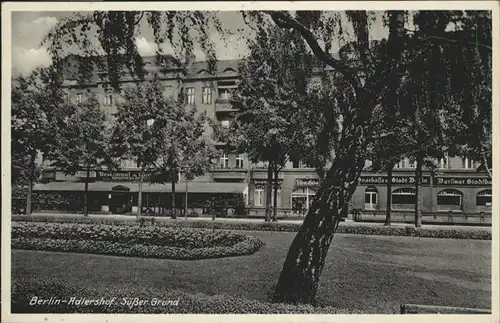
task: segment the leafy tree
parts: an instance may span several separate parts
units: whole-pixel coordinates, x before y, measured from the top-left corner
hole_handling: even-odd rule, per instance
[[[374,124],[373,132],[376,140],[371,143],[369,147],[371,164],[370,169],[376,171],[382,171],[387,173],[387,186],[386,212],[385,225],[391,225],[392,185],[392,176],[395,165],[405,156],[405,146],[408,135],[407,122],[402,118],[397,111],[400,107],[387,108],[383,109],[379,107],[374,114],[373,120]]]
[[[59,130],[56,135],[58,144],[56,149],[51,153],[50,158],[56,166],[67,174],[73,175],[82,170],[85,172],[85,180],[84,199],[83,203],[84,209],[84,215],[88,216],[88,187],[91,170],[95,170],[103,166],[112,166],[112,162],[108,154],[109,149],[108,145],[107,130],[104,123],[105,117],[96,98],[92,95],[88,99],[74,107],[75,113],[68,118],[65,123],[65,127]]]
[[[122,99],[117,104],[117,112],[114,120],[110,143],[111,157],[123,159],[123,158],[132,159],[137,165],[140,170],[139,175],[139,181],[138,204],[137,217],[141,217],[142,205],[142,189],[145,173],[151,172],[154,168],[158,155],[155,144],[154,136],[155,132],[149,123],[149,121],[154,119],[162,107],[157,104],[157,96],[154,88],[140,84],[133,88],[123,91]]]
[[[56,91],[52,92],[48,79],[49,72],[43,69],[36,69],[27,77],[20,76],[14,80],[12,89],[11,132],[12,130],[11,145],[13,158],[12,161],[13,179],[15,183],[23,186],[27,185],[26,206],[26,214],[31,214],[32,192],[34,182],[39,178],[40,172],[40,162],[39,157],[45,155],[54,147],[52,144],[52,137],[54,126],[64,116],[57,101],[52,96]]]
[[[435,166],[434,160],[444,157],[445,151],[452,155],[465,155],[474,146],[480,149],[488,146],[488,132],[491,137],[491,130],[488,126],[487,115],[491,108],[491,92],[488,92],[488,75],[486,71],[490,63],[488,54],[482,56],[485,60],[482,64],[476,60],[480,57],[478,46],[470,44],[464,46],[463,39],[474,32],[476,25],[471,24],[470,20],[480,21],[486,17],[480,14],[465,15],[461,12],[438,12],[422,11],[415,14],[414,23],[417,28],[410,41],[421,45],[423,39],[450,39],[448,38],[461,39],[462,43],[455,41],[433,43],[420,55],[416,58],[405,72],[406,76],[398,99],[407,107],[405,115],[411,134],[405,142],[406,155],[416,163],[416,190],[415,223],[417,227],[421,226],[422,205],[421,182],[423,168],[429,168],[433,173]],[[463,79],[469,80],[468,84],[478,84],[478,94],[471,95]],[[474,61],[471,67],[467,67],[466,60],[457,57],[457,52]],[[462,26],[446,31],[449,27],[449,23],[459,21]],[[472,108],[462,105],[457,116],[457,102],[469,104]],[[484,125],[478,127],[477,121],[485,121]],[[414,73],[419,67],[422,73]],[[482,101],[478,106],[478,99]],[[470,116],[464,119],[464,115]],[[471,137],[468,133],[474,133]]]
[[[316,170],[321,184],[325,176],[327,164],[333,160],[338,140],[340,107],[337,98],[340,95],[341,87],[335,84],[335,75],[323,67],[322,74],[319,79],[313,79],[308,85],[306,101],[297,118],[307,122],[307,133],[302,135],[300,145],[294,147],[292,159],[302,161]]]
[[[415,73],[422,72],[422,67],[413,62],[435,45],[446,43],[467,47],[475,43],[490,49],[482,53],[482,62],[491,58],[491,12],[473,13],[466,16],[456,11],[433,11],[418,24],[421,31],[417,37],[411,39],[405,27],[405,17],[416,13],[397,11],[386,12],[389,35],[386,43],[380,51],[385,60],[374,61],[369,51],[369,26],[373,14],[365,11],[349,11],[345,13],[353,27],[355,39],[353,63],[331,56],[332,41],[342,37],[342,13],[314,11],[300,11],[293,13],[281,11],[258,12],[248,11],[242,13],[247,23],[257,30],[266,30],[272,23],[283,29],[298,31],[317,58],[334,69],[339,75],[339,81],[345,84],[345,90],[340,98],[342,107],[337,148],[334,159],[325,176],[300,230],[291,245],[275,290],[273,300],[278,302],[309,303],[313,301],[329,247],[336,229],[356,187],[368,153],[368,145],[373,138],[371,121],[375,107],[383,105],[383,100],[392,89],[392,85],[401,81],[405,71],[409,69]],[[62,47],[84,27],[97,29],[99,41],[108,60],[116,60],[116,65],[110,65],[110,77],[117,88],[120,72],[119,63],[124,62],[142,69],[133,40],[139,28],[138,23],[145,17],[152,28],[157,43],[169,42],[184,51],[192,53],[193,38],[189,36],[187,24],[194,24],[192,30],[198,31],[199,39],[210,61],[214,61],[214,48],[203,25],[211,15],[203,12],[165,12],[161,13],[121,12],[98,12],[86,17],[76,17],[57,26],[47,39],[55,61],[62,56]],[[444,27],[451,23],[465,23],[465,31],[461,33],[451,33]],[[91,47],[85,37],[76,44],[85,50]],[[481,31],[476,38],[470,26],[475,25],[481,26]],[[459,97],[460,89],[467,89],[459,81],[453,92]],[[181,43],[173,41],[175,34],[180,35]],[[160,31],[165,26],[167,33]],[[127,52],[122,59],[121,52]]]
[[[480,11],[467,11],[461,15],[460,21],[461,27],[456,33],[458,37],[475,40],[462,47],[460,43],[450,43],[443,49],[446,53],[447,80],[449,84],[450,104],[449,108],[443,112],[442,118],[445,122],[445,134],[454,145],[451,150],[456,155],[469,158],[479,162],[482,168],[491,179],[492,177],[492,90],[491,21],[490,12]]]
[[[166,98],[162,93],[161,86],[154,80],[149,86],[148,91],[154,104],[157,108],[151,128],[153,143],[157,156],[152,172],[151,181],[162,183],[170,182],[172,186],[172,218],[176,219],[175,196],[175,186],[181,172],[186,180],[191,180],[196,176],[202,175],[211,169],[212,165],[211,160],[220,155],[215,147],[215,143],[211,138],[210,133],[206,132],[207,122],[206,115],[197,113],[196,107],[185,107],[182,94],[181,101]]]
[[[249,56],[239,65],[240,82],[232,100],[232,105],[238,109],[236,118],[239,128],[237,133],[242,140],[241,146],[248,154],[251,161],[255,163],[262,161],[267,163],[268,172],[266,195],[266,221],[270,221],[271,213],[276,221],[278,174],[285,165],[293,150],[302,144],[307,131],[307,120],[298,117],[307,99],[307,86],[312,70],[312,57],[308,54],[304,43],[297,33],[287,32],[275,27],[258,33],[256,39],[248,41],[250,52]],[[270,205],[274,199],[274,208]],[[274,196],[271,195],[274,190]]]

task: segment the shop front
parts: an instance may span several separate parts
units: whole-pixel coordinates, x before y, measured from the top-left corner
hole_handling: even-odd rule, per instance
[[[439,176],[433,177],[424,175],[422,179],[421,191],[422,199],[422,211],[429,214],[450,213],[465,213],[470,214],[491,212],[491,180],[485,177],[457,176]],[[383,175],[374,175],[362,174],[359,180],[359,184],[352,198],[352,209],[367,213],[384,213],[387,208],[387,194],[391,194],[391,210],[397,213],[410,213],[414,212],[417,196],[414,176],[395,175],[392,179],[391,191],[388,193],[387,176]]]
[[[102,205],[101,210],[105,212],[109,210],[110,213],[115,214],[123,214],[128,213],[132,211],[132,195],[130,192],[130,188],[122,185],[116,185],[111,188],[111,191],[108,196],[109,201],[109,205]]]
[[[181,181],[176,184],[175,198],[176,209],[184,211],[189,208],[189,212],[196,212],[200,214],[208,212],[215,207],[221,207],[230,212],[236,207],[231,204],[238,204],[239,208],[244,207],[245,200],[248,196],[248,185],[243,183],[206,182],[198,181]],[[89,200],[93,212],[108,214],[119,214],[136,213],[138,208],[138,201],[139,183],[135,181],[137,177],[135,172],[118,171],[120,172],[97,172],[96,181],[88,184]],[[152,183],[145,181],[142,186],[142,211],[154,214],[161,214],[172,208],[172,188],[171,183],[160,184]],[[76,179],[75,181],[57,181],[41,184],[36,184],[34,188],[35,193],[63,195],[73,195],[78,194],[80,200],[86,184]]]
[[[291,197],[292,215],[305,215],[311,205],[315,195],[319,186],[319,179],[303,178],[297,178],[295,181],[295,185],[291,193]]]

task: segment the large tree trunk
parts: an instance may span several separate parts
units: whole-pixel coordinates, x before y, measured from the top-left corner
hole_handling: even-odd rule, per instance
[[[273,222],[277,222],[277,204],[278,182],[279,171],[275,171],[274,174],[273,196],[273,202],[274,200],[273,209]]]
[[[365,82],[371,89],[356,88],[356,102],[348,107],[343,123],[342,132],[342,138],[338,146],[335,159],[315,197],[302,225],[289,250],[284,263],[283,268],[274,291],[273,302],[300,303],[311,303],[315,297],[320,276],[324,266],[326,256],[335,231],[343,213],[357,186],[358,180],[365,163],[366,143],[369,134],[365,132],[374,107],[378,101],[377,97],[382,89],[385,77],[377,77],[371,82]],[[389,16],[389,24],[390,30],[388,42],[389,65],[394,70],[398,65],[400,55],[404,46],[402,39],[404,31],[404,11],[390,11]],[[330,64],[328,60],[320,51],[308,33],[298,28],[318,58],[323,59]],[[275,15],[279,24],[285,27],[289,26],[287,21],[279,23],[279,15]],[[363,33],[358,40],[366,43],[365,37]],[[366,15],[362,26],[367,27]],[[343,76],[353,79],[350,74]]]
[[[176,209],[176,203],[175,198],[176,200],[175,193],[175,188],[178,175],[176,169],[173,169],[172,172],[172,180],[171,184],[172,192],[172,213],[171,215],[172,219],[176,219],[177,218]]]
[[[27,193],[26,202],[26,215],[31,215],[32,211],[32,198],[33,192],[32,194],[33,188],[33,182],[30,178],[28,181]]]
[[[31,215],[32,211],[32,205],[33,187],[35,179],[35,170],[36,166],[35,164],[36,156],[36,152],[31,154],[29,163],[28,180],[27,194],[26,203],[26,215]]]
[[[269,162],[268,166],[267,175],[266,196],[265,218],[265,222],[270,222],[271,218],[272,210],[272,195],[273,175],[273,171],[271,162]]]
[[[84,211],[83,209],[84,216],[88,216],[88,189],[90,173],[90,167],[87,167],[86,172],[85,182],[84,193]]]
[[[415,177],[416,194],[415,213],[415,227],[421,227],[422,225],[422,169],[423,159],[421,155],[420,154],[417,158],[416,162]]]
[[[491,180],[493,179],[492,175],[492,171],[490,165],[490,164],[486,155],[483,148],[481,148],[482,164],[490,180]]]
[[[391,225],[392,197],[392,179],[393,169],[394,165],[392,163],[388,166],[387,171],[387,186],[386,207],[386,216],[384,225],[389,226]]]
[[[143,169],[141,169],[139,176],[139,180],[138,199],[138,204],[137,213],[137,217],[139,220],[142,214],[142,197],[143,179]]]
[[[288,252],[280,277],[274,291],[273,302],[298,303],[311,303],[315,297],[320,276],[324,266],[326,256],[335,231],[353,193],[356,188],[359,176],[364,165],[364,158],[354,158],[357,148],[351,147],[349,152],[342,154],[342,158],[336,160],[327,174],[309,209],[304,221]]]

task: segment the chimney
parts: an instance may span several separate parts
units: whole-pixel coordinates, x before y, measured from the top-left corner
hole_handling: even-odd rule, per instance
[[[190,52],[192,53],[187,54],[185,61],[185,67],[188,72],[191,68],[193,63],[194,63],[196,58],[194,52]]]

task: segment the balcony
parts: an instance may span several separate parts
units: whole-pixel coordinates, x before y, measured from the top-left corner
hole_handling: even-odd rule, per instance
[[[243,168],[216,168],[212,171],[213,173],[214,180],[245,180],[246,178],[247,169]]]
[[[227,98],[217,98],[219,99],[215,99],[215,109],[216,113],[219,112],[236,112],[237,110],[238,109],[234,109]]]

